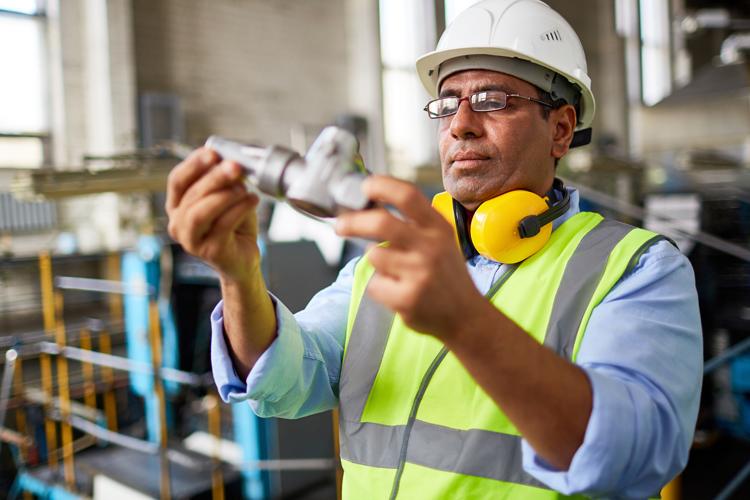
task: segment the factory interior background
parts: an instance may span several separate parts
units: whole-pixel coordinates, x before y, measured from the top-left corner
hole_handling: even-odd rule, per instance
[[[164,498],[166,488],[172,498],[335,499],[340,480],[334,412],[295,420],[256,418],[246,403],[221,404],[211,377],[209,313],[221,297],[215,271],[183,251],[167,234],[164,193],[169,170],[213,134],[256,145],[281,145],[304,153],[325,125],[338,125],[356,134],[367,169],[416,182],[428,196],[442,190],[435,127],[421,109],[429,98],[419,83],[413,61],[433,48],[442,30],[470,0],[0,0],[0,417],[0,490],[18,498]],[[592,144],[569,153],[558,166],[558,174],[580,191],[583,207],[673,238],[694,266],[700,301],[706,363],[700,413],[687,469],[671,484],[670,499],[750,498],[750,0],[547,0],[575,28],[584,46],[598,106]],[[300,310],[362,247],[336,237],[330,224],[304,218],[284,204],[265,197],[259,208],[263,269],[270,289],[293,311]]]

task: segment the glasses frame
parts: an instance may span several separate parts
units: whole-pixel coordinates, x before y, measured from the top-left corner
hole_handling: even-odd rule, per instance
[[[437,119],[455,115],[460,108],[461,103],[465,100],[469,102],[471,110],[475,112],[487,112],[498,111],[506,109],[508,98],[519,98],[542,105],[549,108],[554,108],[553,104],[536,98],[519,94],[510,93],[500,90],[485,90],[463,97],[451,96],[434,99],[428,102],[423,109],[431,119]],[[475,109],[473,105],[480,101],[476,98],[481,94],[488,94],[490,93],[505,94],[505,105],[501,108],[486,110]],[[441,115],[435,115],[429,111],[430,105],[436,102],[447,100],[448,99],[458,99],[456,109],[454,112]]]

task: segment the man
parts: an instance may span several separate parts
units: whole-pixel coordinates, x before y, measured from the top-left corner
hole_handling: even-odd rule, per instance
[[[437,120],[444,186],[453,199],[457,218],[449,224],[410,183],[373,175],[362,188],[372,200],[397,207],[400,218],[381,208],[351,213],[337,219],[338,234],[386,242],[346,265],[334,284],[314,297],[306,309],[295,316],[267,292],[260,271],[254,211],[257,198],[243,191],[239,167],[204,149],[198,150],[170,174],[167,205],[172,236],[220,272],[223,300],[213,313],[212,359],[215,378],[223,399],[248,399],[258,415],[294,418],[339,406],[345,497],[350,498],[556,498],[562,493],[641,498],[652,496],[685,465],[697,413],[701,381],[702,345],[694,279],[688,262],[668,241],[653,234],[578,211],[578,193],[553,186],[555,166],[573,143],[584,143],[595,110],[583,52],[573,29],[555,12],[538,0],[486,0],[465,11],[446,31],[436,51],[420,59],[417,68],[429,92],[440,97],[425,108]],[[476,252],[475,223],[488,200],[498,200],[521,189],[547,197],[556,215],[551,236],[533,255],[503,263]]]

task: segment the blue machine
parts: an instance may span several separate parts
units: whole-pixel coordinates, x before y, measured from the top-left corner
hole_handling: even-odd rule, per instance
[[[161,255],[164,250],[161,240],[154,236],[142,236],[139,240],[136,250],[124,253],[122,259],[122,280],[135,290],[142,289],[144,283],[153,291],[160,291],[161,277]],[[267,434],[272,428],[270,422],[255,415],[247,403],[232,404],[234,439],[243,450],[243,462],[248,463],[268,458]],[[140,362],[151,363],[151,352],[149,340],[148,296],[133,293],[126,295],[124,301],[124,311],[127,352],[129,358]],[[163,346],[163,366],[179,368],[179,337],[169,296],[159,296],[158,300]],[[153,393],[153,380],[150,375],[133,373],[130,377],[130,385],[134,393],[144,398],[148,438],[151,442],[159,442],[159,417],[157,401]],[[244,498],[257,500],[271,497],[269,474],[260,470],[242,469]],[[203,283],[216,285],[216,277],[212,270],[198,261],[191,261],[190,284]],[[175,395],[179,389],[176,383],[165,382],[165,392],[169,395]],[[167,403],[167,427],[172,427],[174,420],[174,408]]]
[[[142,236],[139,240],[136,250],[123,253],[122,259],[122,281],[134,290],[143,290],[148,288],[151,293],[158,293],[161,276],[161,268],[160,264],[162,247],[160,240],[154,236]],[[128,357],[133,360],[151,364],[151,351],[149,339],[149,296],[142,293],[129,293],[124,296],[124,313],[125,331]],[[159,442],[159,419],[158,402],[154,393],[152,375],[138,373],[130,373],[130,385],[134,393],[144,398],[148,440],[155,442]],[[179,368],[177,332],[168,297],[158,296],[158,305],[162,335],[163,367]],[[164,387],[167,395],[174,395],[178,389],[175,383],[165,382]],[[171,427],[174,418],[171,405],[167,404],[167,426]]]
[[[739,408],[739,425],[742,434],[746,437],[750,437],[750,355],[737,356],[731,363],[732,385],[732,391],[737,399],[737,405]]]

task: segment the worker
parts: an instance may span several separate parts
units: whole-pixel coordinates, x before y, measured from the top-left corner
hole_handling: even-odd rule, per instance
[[[169,233],[187,249],[217,269],[223,297],[212,314],[212,362],[215,381],[224,401],[248,400],[258,416],[295,418],[339,407],[344,498],[553,498],[576,493],[600,497],[649,498],[686,465],[696,419],[701,387],[702,343],[694,276],[688,260],[665,237],[579,210],[579,194],[555,179],[556,163],[573,147],[589,142],[595,104],[583,49],[575,32],[560,15],[539,0],[485,0],[465,10],[443,33],[436,50],[417,60],[418,75],[433,98],[424,109],[437,124],[444,190],[432,205],[413,184],[385,176],[370,176],[362,189],[372,201],[397,208],[398,215],[381,207],[344,214],[335,222],[338,235],[383,242],[347,264],[332,285],[317,294],[304,310],[293,316],[281,301],[268,293],[262,276],[257,243],[256,196],[245,191],[239,166],[201,148],[173,170],[168,182]]]

